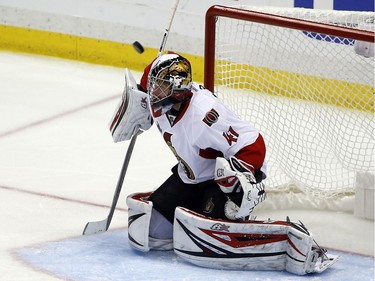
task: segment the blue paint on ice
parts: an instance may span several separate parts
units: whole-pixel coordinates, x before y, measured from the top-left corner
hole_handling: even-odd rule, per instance
[[[211,281],[229,281],[250,280],[254,281],[281,280],[288,281],[301,280],[316,281],[320,280],[329,281],[337,280],[364,281],[374,280],[374,258],[361,256],[347,253],[332,251],[332,253],[340,255],[341,259],[331,268],[322,273],[303,276],[296,276],[286,272],[264,271],[246,271],[220,270],[201,268],[184,261],[171,251],[154,251],[143,253],[131,249],[128,243],[126,229],[123,229],[90,236],[85,236],[54,242],[49,242],[17,250],[19,257],[33,267],[64,279],[75,281],[97,280],[104,281],[124,280],[151,281],[171,280],[182,281],[196,281],[200,280]]]

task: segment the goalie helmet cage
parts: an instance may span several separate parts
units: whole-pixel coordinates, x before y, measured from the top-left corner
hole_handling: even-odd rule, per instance
[[[359,173],[373,179],[374,173],[373,101],[374,85],[374,60],[370,53],[374,40],[374,13],[368,12],[317,10],[297,8],[239,7],[212,6],[206,13],[205,40],[205,87],[211,90],[242,118],[254,124],[266,139],[267,151],[268,177],[265,181],[269,199],[264,204],[272,204],[271,208],[302,207],[348,211],[354,209],[354,195]]]

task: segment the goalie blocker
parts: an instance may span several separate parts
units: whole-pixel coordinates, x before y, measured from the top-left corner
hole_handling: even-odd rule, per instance
[[[152,202],[148,201],[150,193],[139,193],[128,196],[127,201],[129,209],[129,220],[128,229],[129,243],[134,249],[146,252],[150,250],[168,250],[173,249],[178,256],[196,265],[209,268],[247,270],[285,270],[291,273],[299,275],[322,272],[335,263],[339,257],[327,254],[325,250],[319,247],[303,224],[286,221],[236,221],[212,219],[180,207],[176,207],[173,229],[173,239],[156,239],[149,236],[149,229],[151,217],[154,213],[152,207]]]
[[[152,126],[153,122],[147,101],[148,95],[142,91],[138,90],[138,86],[130,71],[126,67],[125,72],[125,85],[121,99],[116,108],[115,112],[110,121],[109,126],[113,140],[115,143],[128,140],[140,129],[147,130]]]

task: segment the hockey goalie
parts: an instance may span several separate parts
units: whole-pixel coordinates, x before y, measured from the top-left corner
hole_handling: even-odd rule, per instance
[[[150,250],[174,250],[178,256],[198,266],[227,269],[268,270],[283,270],[300,275],[322,271],[333,264],[338,257],[328,255],[325,250],[317,246],[312,236],[303,224],[289,221],[257,221],[251,219],[252,210],[266,198],[263,181],[266,177],[266,146],[262,136],[254,126],[241,120],[216,97],[209,91],[192,80],[191,66],[187,59],[177,54],[167,54],[159,56],[146,68],[138,85],[129,71],[126,69],[124,94],[110,123],[110,129],[115,142],[127,140],[139,130],[147,130],[155,123],[167,145],[177,159],[177,164],[171,169],[172,174],[163,184],[151,192],[132,194],[126,198],[129,211],[128,226],[128,236],[130,245],[137,250],[146,252]]]

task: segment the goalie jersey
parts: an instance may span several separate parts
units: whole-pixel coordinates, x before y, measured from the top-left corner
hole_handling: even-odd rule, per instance
[[[251,165],[254,172],[259,171],[263,179],[265,178],[266,166],[264,161],[266,151],[264,141],[258,130],[250,124],[242,120],[229,109],[216,97],[209,91],[197,83],[193,83],[191,91],[191,98],[182,103],[181,107],[177,110],[173,108],[164,109],[151,107],[152,115],[157,126],[167,144],[172,151],[179,162],[178,169],[179,175],[183,182],[192,184],[202,182],[214,178],[215,160],[218,157],[224,157],[235,156]]]

